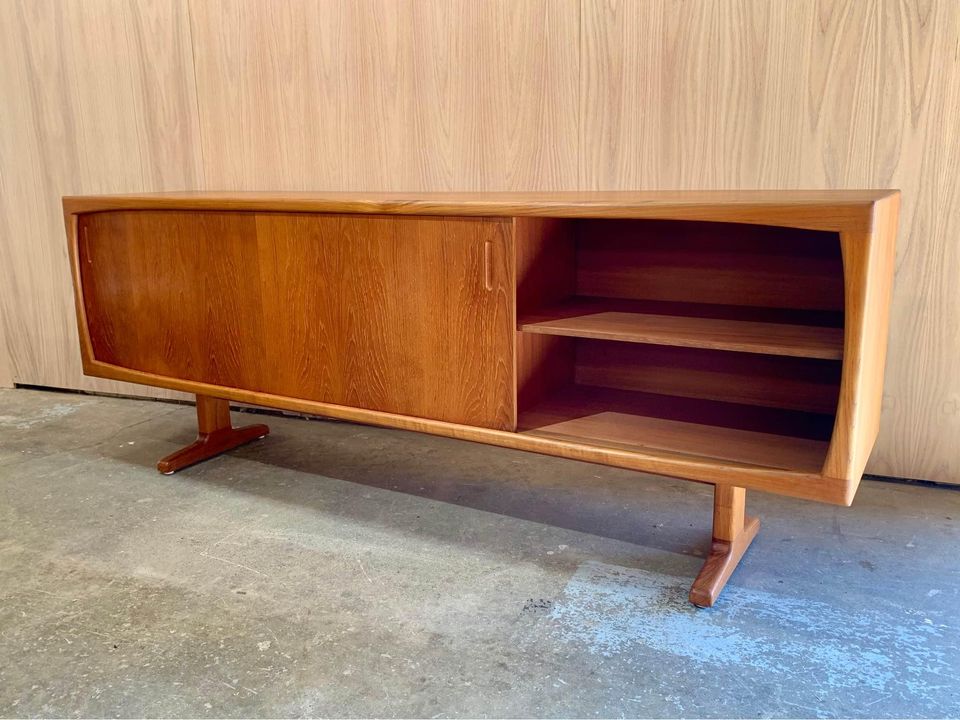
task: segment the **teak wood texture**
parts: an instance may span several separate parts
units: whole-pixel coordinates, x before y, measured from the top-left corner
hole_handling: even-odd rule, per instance
[[[612,340],[648,344],[736,351],[764,354],[829,359],[842,359],[842,328],[814,328],[801,326],[706,318],[679,317],[627,312],[589,312],[572,315],[561,309],[556,314],[560,316],[537,319],[526,318],[521,320],[520,329],[525,332],[565,336]]]
[[[265,426],[231,428],[228,400],[238,400],[716,483],[713,548],[689,595],[695,605],[712,605],[758,530],[759,521],[744,517],[745,487],[842,504],[851,503],[878,430],[899,193],[879,191],[848,193],[680,193],[398,196],[214,195],[191,194],[64,198],[84,369],[88,374],[196,393],[199,439],[157,464],[162,472],[173,472],[266,434]]]
[[[74,268],[84,368],[90,374],[218,397],[424,431],[711,482],[729,483],[843,504],[851,502],[877,431],[897,202],[896,192],[849,192],[461,194],[433,195],[175,194],[65,198],[64,204]],[[741,315],[778,320],[767,344],[782,347],[784,334],[812,335],[806,344],[833,348],[806,358],[784,357],[765,373],[781,403],[748,382],[738,397],[718,397],[717,384],[726,372],[747,376],[762,359],[755,353],[738,353],[744,367],[693,356],[703,369],[676,374],[661,386],[630,387],[612,379],[637,367],[620,349],[606,354],[590,330],[554,343],[531,343],[516,315],[592,293],[598,267],[625,268],[633,302],[667,303],[655,286],[650,293],[628,279],[649,263],[655,237],[671,232],[670,220],[681,237],[696,236],[676,260],[679,274],[708,278],[700,285],[688,279],[691,302],[670,304],[663,316],[674,316],[674,349],[730,355],[727,334],[705,343],[702,315],[728,314],[733,294],[713,295],[707,265],[719,262],[729,278],[741,261],[750,288]],[[824,233],[832,235],[843,258],[842,365],[837,358],[836,308],[771,307],[770,289],[751,280],[783,264],[784,232],[807,231],[786,244],[799,249],[798,264],[824,256]],[[630,417],[604,435],[602,412],[581,419],[567,400],[593,394],[591,386],[614,388],[616,411]],[[640,427],[671,435],[673,423],[686,427],[676,441],[644,442]],[[700,432],[703,446],[741,448],[732,459],[696,451]],[[635,222],[636,256],[626,258],[625,220]],[[716,251],[700,256],[695,251],[713,229]],[[606,300],[590,295],[592,302],[620,303],[626,291]],[[738,325],[758,332],[766,325],[748,320]],[[778,442],[761,442],[772,426]],[[807,397],[808,386],[825,388]]]
[[[269,427],[263,424],[254,424],[238,428],[232,427],[228,400],[199,395],[195,398],[198,422],[198,436],[195,442],[161,459],[156,466],[161,473],[170,474],[228,451],[254,440],[262,438],[269,434]]]
[[[508,222],[473,218],[415,217],[393,218],[353,215],[139,210],[80,214],[80,275],[92,354],[98,362],[164,377],[293,398],[496,429],[513,429],[512,376],[513,319],[510,310]]]
[[[759,530],[760,522],[758,518],[745,516],[745,494],[744,488],[718,485],[714,489],[713,536],[708,556],[689,593],[689,602],[701,607],[711,607],[714,603]]]

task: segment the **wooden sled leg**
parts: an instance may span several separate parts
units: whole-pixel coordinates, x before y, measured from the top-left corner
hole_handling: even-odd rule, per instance
[[[157,467],[161,473],[169,475],[179,470],[213,457],[268,434],[270,429],[265,424],[256,424],[234,429],[231,424],[229,402],[223,399],[197,395],[198,436],[196,441],[159,461]]]
[[[710,553],[692,586],[689,595],[690,602],[700,607],[709,607],[713,605],[744,554],[759,530],[760,519],[745,516],[745,488],[716,484],[714,493],[713,536]]]

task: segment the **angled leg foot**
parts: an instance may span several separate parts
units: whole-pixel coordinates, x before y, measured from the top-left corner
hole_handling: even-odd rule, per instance
[[[237,428],[232,427],[230,417],[229,404],[227,400],[197,395],[198,436],[195,442],[160,460],[157,466],[160,472],[168,475],[187,467],[213,457],[268,434],[270,429],[266,425],[258,424]]]
[[[745,516],[745,488],[717,484],[715,488],[713,530],[713,538],[709,555],[691,588],[689,595],[690,602],[700,607],[709,607],[713,605],[744,554],[759,530],[760,519]]]

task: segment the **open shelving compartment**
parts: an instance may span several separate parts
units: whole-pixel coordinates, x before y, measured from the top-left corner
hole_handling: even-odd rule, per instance
[[[844,318],[843,264],[838,233],[772,226],[699,221],[535,218],[516,218],[518,433],[597,446],[813,474],[821,473],[834,425],[840,385]]]

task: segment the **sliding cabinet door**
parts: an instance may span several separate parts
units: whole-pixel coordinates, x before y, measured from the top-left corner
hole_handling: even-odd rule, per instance
[[[169,378],[504,430],[515,427],[510,223],[498,219],[226,212],[116,211],[80,216],[78,258],[92,360],[148,374],[141,381],[161,385]]]

